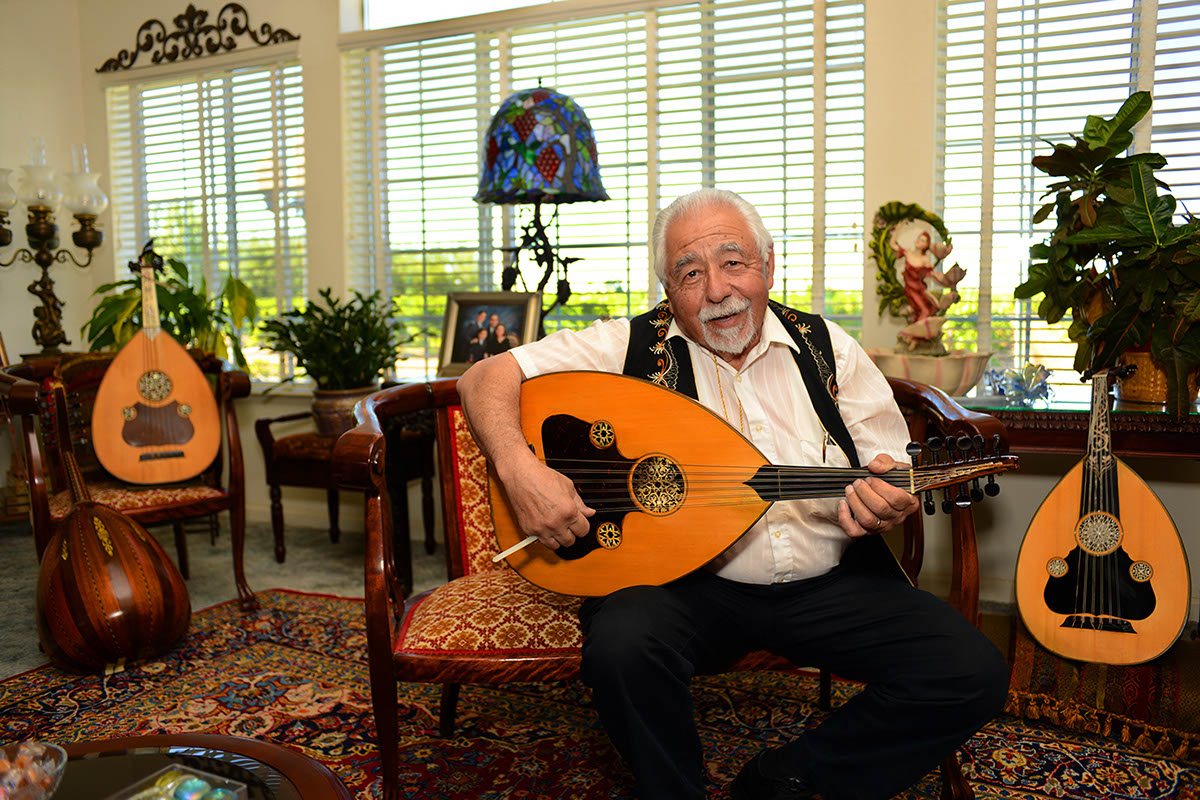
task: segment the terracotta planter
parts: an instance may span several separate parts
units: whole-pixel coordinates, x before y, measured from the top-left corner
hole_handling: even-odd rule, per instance
[[[317,389],[313,391],[312,409],[318,432],[326,435],[339,436],[355,426],[354,408],[358,401],[376,391],[378,386],[365,386],[357,388],[338,390],[327,390]]]
[[[1130,378],[1116,381],[1115,396],[1120,401],[1165,406],[1167,401],[1167,377],[1164,371],[1152,361],[1149,352],[1129,351],[1119,357],[1119,363],[1137,365],[1137,370]],[[1197,375],[1194,371],[1188,378],[1188,391],[1189,401],[1194,403],[1197,396]]]

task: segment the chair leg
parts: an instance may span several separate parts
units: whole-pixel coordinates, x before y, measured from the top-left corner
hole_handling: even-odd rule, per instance
[[[174,535],[179,571],[184,579],[190,579],[188,560],[188,553],[185,528],[182,521],[175,521],[173,524]]]
[[[335,488],[331,488],[327,490],[327,504],[330,522],[330,539],[332,543],[336,543],[340,540],[339,517],[339,491]]]
[[[443,684],[439,711],[439,737],[444,738],[451,738],[454,732],[457,706],[460,688],[460,684],[454,683]]]
[[[231,544],[235,582],[238,594],[240,609],[244,612],[249,612],[257,610],[259,605],[254,593],[249,587],[245,578],[244,563],[245,517],[244,497],[239,502],[235,502],[230,511],[231,533]]]
[[[963,775],[956,750],[941,764],[942,783],[941,800],[974,800],[974,791]]]
[[[425,446],[423,471],[421,476],[422,510],[425,537],[424,546],[427,554],[433,554],[436,549],[433,485],[434,463],[432,442]]]
[[[818,707],[823,711],[829,711],[832,705],[831,694],[831,673],[826,668],[819,671],[819,690]]]
[[[274,552],[277,563],[284,563],[286,558],[286,548],[284,534],[283,509],[281,502],[281,490],[279,484],[270,484],[269,489],[272,531],[274,540]]]

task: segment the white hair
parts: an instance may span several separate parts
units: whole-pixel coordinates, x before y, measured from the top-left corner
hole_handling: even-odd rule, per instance
[[[773,239],[754,206],[737,194],[728,190],[712,188],[703,188],[681,196],[659,212],[652,230],[653,265],[656,275],[663,286],[667,286],[667,272],[668,268],[665,235],[671,224],[682,215],[718,206],[730,207],[742,215],[751,231],[764,272],[773,243]]]

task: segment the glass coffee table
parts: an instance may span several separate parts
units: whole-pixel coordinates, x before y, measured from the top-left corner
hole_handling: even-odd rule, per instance
[[[248,800],[352,800],[352,795],[340,780],[325,766],[303,755],[270,742],[210,734],[164,734],[62,745],[70,758],[54,800],[95,800],[119,791],[166,766],[182,765],[247,784]]]

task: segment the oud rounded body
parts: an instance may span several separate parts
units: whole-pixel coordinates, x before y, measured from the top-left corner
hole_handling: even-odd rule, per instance
[[[1144,663],[1162,654],[1175,642],[1187,622],[1191,592],[1189,563],[1177,530],[1166,509],[1142,479],[1121,460],[1113,458],[1120,509],[1116,514],[1081,511],[1081,494],[1085,481],[1086,458],[1074,466],[1049,494],[1036,513],[1022,542],[1017,561],[1016,590],[1019,611],[1026,628],[1045,648],[1067,659],[1110,664]]]
[[[186,631],[190,618],[190,603],[183,577],[155,539],[133,520],[107,506],[85,500],[77,502],[58,528],[44,554],[39,572],[36,600],[40,642],[48,657],[58,666],[73,671],[98,672],[113,664],[155,657],[168,650]]]
[[[521,385],[521,416],[523,431],[538,458],[572,477],[585,503],[598,510],[591,523],[597,539],[604,543],[572,558],[536,542],[509,556],[508,563],[533,584],[564,594],[600,596],[630,585],[663,583],[696,569],[718,555],[756,522],[769,506],[747,483],[768,460],[724,421],[695,401],[638,379],[601,373],[565,372],[537,376]],[[493,471],[490,475],[493,519],[499,546],[502,551],[526,539],[510,512],[503,491]],[[578,454],[547,454],[564,439],[563,430],[575,434]],[[591,461],[578,480],[562,468],[563,461]],[[709,465],[720,465],[719,483],[710,473]],[[586,475],[599,476],[591,485]]]
[[[205,376],[185,349],[166,333],[157,330],[152,336],[143,330],[134,335],[111,362],[98,389],[92,413],[92,439],[97,458],[107,471],[124,481],[143,484],[175,482],[193,477],[208,467],[216,457],[220,446],[220,423],[214,395]]]

